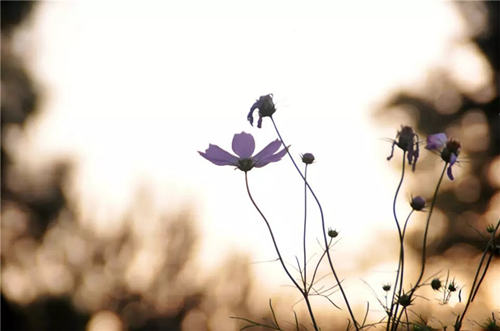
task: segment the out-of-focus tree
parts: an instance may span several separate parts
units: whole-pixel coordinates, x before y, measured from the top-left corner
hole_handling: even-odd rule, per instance
[[[453,68],[438,68],[430,77],[422,90],[405,90],[397,92],[389,99],[382,112],[390,115],[394,111],[404,111],[415,119],[414,127],[424,139],[429,134],[444,132],[461,142],[462,148],[459,176],[452,185],[444,185],[438,197],[437,207],[446,215],[447,229],[439,239],[431,243],[429,254],[441,254],[453,246],[462,243],[475,246],[483,250],[484,242],[470,226],[484,230],[487,224],[496,223],[500,214],[499,206],[500,170],[500,96],[499,89],[500,79],[499,72],[500,50],[500,6],[498,2],[484,1],[486,2],[460,2],[454,3],[468,24],[471,39],[459,42],[457,52],[467,52],[465,56],[459,59]],[[412,191],[432,193],[433,186],[432,179],[435,172],[436,156],[423,152],[423,159],[416,174],[418,178]],[[470,67],[472,61],[476,62],[474,68],[482,72],[475,72],[476,77],[467,77],[466,68],[456,66]],[[413,243],[417,249],[420,241],[414,237]]]
[[[32,1],[1,1],[2,40],[1,83],[2,142],[1,149],[2,182],[1,265],[1,318],[2,330],[209,330],[234,330],[239,322],[229,318],[230,315],[245,316],[266,316],[265,305],[255,308],[248,297],[252,287],[252,275],[248,259],[242,256],[233,256],[212,275],[199,268],[194,261],[199,235],[189,209],[158,212],[164,216],[148,217],[148,189],[137,192],[136,204],[130,207],[114,232],[103,236],[79,219],[79,211],[65,185],[72,172],[71,160],[54,161],[43,169],[28,170],[17,157],[19,142],[37,109],[39,94],[22,60],[14,48],[15,33],[36,6]]]

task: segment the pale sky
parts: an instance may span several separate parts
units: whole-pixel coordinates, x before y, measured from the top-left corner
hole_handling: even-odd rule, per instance
[[[197,155],[213,143],[230,150],[233,134],[245,131],[255,135],[257,150],[276,138],[270,121],[265,119],[261,131],[245,121],[249,106],[261,95],[273,92],[278,110],[274,117],[294,155],[312,151],[318,160],[310,169],[310,181],[323,204],[328,225],[341,231],[342,239],[336,250],[344,273],[357,266],[350,258],[367,249],[360,244],[376,231],[393,230],[391,203],[398,177],[393,164],[385,160],[391,146],[380,138],[394,136],[400,124],[411,124],[411,118],[399,117],[389,126],[374,122],[373,111],[395,89],[423,85],[431,68],[443,66],[458,42],[466,39],[464,23],[451,3],[439,1],[308,2],[307,7],[296,1],[181,1],[116,2],[39,2],[31,27],[35,29],[35,36],[23,36],[29,41],[27,49],[21,49],[42,91],[41,117],[29,126],[25,158],[35,165],[70,154],[76,161],[75,177],[68,184],[68,191],[74,194],[82,222],[97,221],[94,225],[103,234],[120,225],[107,222],[134,203],[134,194],[145,181],[154,194],[152,204],[160,211],[187,205],[193,208],[203,235],[200,257],[209,267],[236,249],[249,252],[255,261],[272,259],[274,255],[270,241],[261,220],[246,196],[243,173],[228,167],[217,167]],[[249,173],[254,195],[271,222],[286,258],[292,261],[300,252],[299,240],[303,214],[302,185],[289,160],[284,160]],[[311,228],[318,227],[317,209],[309,197]],[[310,234],[310,244],[314,245],[319,232]],[[451,72],[460,77],[459,67],[455,65]],[[402,215],[406,210],[404,198],[401,202]]]

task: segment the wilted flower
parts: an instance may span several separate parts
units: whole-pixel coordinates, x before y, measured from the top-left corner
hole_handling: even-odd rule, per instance
[[[401,130],[397,132],[396,139],[394,139],[392,144],[391,153],[387,158],[389,161],[393,156],[394,150],[394,146],[396,145],[407,153],[408,164],[412,165],[412,169],[414,172],[419,153],[418,136],[410,126],[402,126]]]
[[[279,161],[286,153],[286,148],[283,148],[281,151],[277,152],[281,145],[281,141],[278,139],[270,143],[256,155],[252,156],[255,149],[255,142],[252,135],[244,132],[239,133],[241,134],[235,134],[232,141],[232,149],[239,157],[236,156],[222,149],[218,145],[209,144],[209,148],[199,154],[211,162],[219,166],[232,165],[245,172],[250,170],[254,167],[263,167],[269,163]]]
[[[445,133],[437,133],[439,134],[434,134],[427,137],[427,141],[426,148],[432,150],[439,151],[442,159],[449,165],[447,169],[447,174],[451,181],[455,179],[452,173],[452,166],[456,163],[460,150],[461,145],[457,140],[448,139]]]
[[[251,125],[253,125],[253,113],[255,109],[259,109],[259,117],[257,125],[258,128],[261,128],[262,124],[262,118],[267,116],[270,117],[273,115],[276,110],[273,100],[273,95],[269,94],[260,97],[252,106],[249,113],[248,112],[247,118]]]
[[[411,207],[415,210],[417,211],[421,211],[425,206],[425,199],[420,196],[415,196],[417,197],[413,197],[410,203]]]
[[[306,164],[312,164],[314,162],[315,158],[313,154],[311,153],[306,153],[302,155],[302,162]]]

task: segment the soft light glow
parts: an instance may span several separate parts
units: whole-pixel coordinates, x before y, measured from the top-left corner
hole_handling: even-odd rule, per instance
[[[389,204],[398,178],[385,160],[390,148],[378,138],[394,136],[400,124],[378,130],[371,122],[370,112],[393,88],[425,82],[427,70],[438,63],[465,29],[449,2],[374,2],[361,9],[358,4],[318,2],[305,8],[293,1],[253,2],[240,8],[232,2],[183,2],[175,6],[170,2],[152,2],[147,6],[109,2],[40,2],[33,24],[36,32],[33,49],[27,55],[31,69],[45,91],[41,117],[29,127],[29,137],[23,157],[34,164],[69,154],[76,159],[76,171],[67,188],[76,200],[80,222],[98,221],[87,225],[103,236],[124,225],[107,222],[122,214],[126,207],[135,204],[134,195],[144,182],[150,183],[152,210],[176,208],[185,203],[193,204],[203,238],[199,261],[211,268],[234,249],[250,251],[255,260],[269,260],[275,256],[264,228],[246,196],[242,172],[215,167],[195,153],[213,143],[228,146],[233,134],[244,130],[255,135],[257,147],[275,138],[271,123],[265,119],[262,131],[251,127],[245,119],[249,107],[261,94],[274,93],[278,110],[275,117],[293,154],[313,152],[317,160],[310,168],[310,181],[323,203],[328,225],[339,230],[343,237],[335,251],[346,277],[360,266],[349,258],[366,250],[362,244],[377,231],[393,228]],[[302,218],[302,185],[288,160],[250,172],[251,189],[279,235],[279,243],[289,259],[300,254],[299,240]],[[139,255],[135,257],[137,270],[153,262]],[[467,48],[466,55],[457,57],[456,64],[475,52]],[[468,71],[483,70],[479,59]],[[318,212],[311,206],[310,217],[317,223]],[[146,279],[136,279],[135,286],[148,286]],[[317,225],[310,235],[311,243],[319,234]],[[276,283],[285,283],[283,274],[278,274]],[[257,267],[258,272],[265,273],[268,266]]]

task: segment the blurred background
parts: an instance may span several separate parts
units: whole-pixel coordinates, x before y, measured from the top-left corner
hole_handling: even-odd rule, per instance
[[[486,238],[484,227],[499,220],[500,210],[499,4],[495,2],[381,2],[360,4],[316,2],[304,8],[297,2],[145,2],[1,2],[1,126],[2,130],[1,321],[3,330],[237,330],[246,324],[229,316],[239,316],[261,321],[269,319],[268,301],[270,297],[285,328],[292,327],[294,310],[305,328],[310,328],[305,308],[276,261],[265,227],[246,196],[243,174],[228,167],[216,167],[197,155],[213,143],[229,150],[233,134],[245,131],[254,134],[258,150],[276,137],[270,122],[265,119],[261,130],[250,126],[246,119],[248,109],[258,96],[273,92],[278,110],[274,117],[294,155],[312,151],[318,161],[309,168],[310,181],[323,204],[328,226],[341,232],[332,255],[358,316],[370,300],[370,319],[377,320],[385,314],[375,298],[383,298],[382,284],[394,281],[398,246],[391,205],[399,176],[400,153],[387,163],[390,146],[384,139],[394,138],[401,125],[412,125],[421,137],[443,131],[463,144],[453,183],[445,179],[432,221],[427,272],[445,278],[448,271],[462,288],[465,300]],[[248,173],[254,196],[270,220],[286,261],[291,265],[302,253],[303,187],[288,159]],[[410,195],[421,195],[430,200],[442,165],[438,156],[423,152],[415,173],[407,175],[398,207],[401,219],[408,212]],[[500,315],[500,265],[494,260],[467,323],[471,329],[495,312]],[[463,305],[456,295],[448,305],[440,305],[435,293],[423,291],[417,311],[434,326],[450,325]],[[312,300],[324,330],[345,329],[347,315],[320,296]],[[313,262],[321,254],[318,212],[309,197],[308,255]],[[408,255],[418,262],[425,215],[420,212],[410,223]],[[334,280],[327,275],[319,286],[330,286]],[[338,292],[329,298],[344,308]],[[408,275],[414,274],[419,265],[409,266]],[[319,274],[329,275],[326,267]]]

